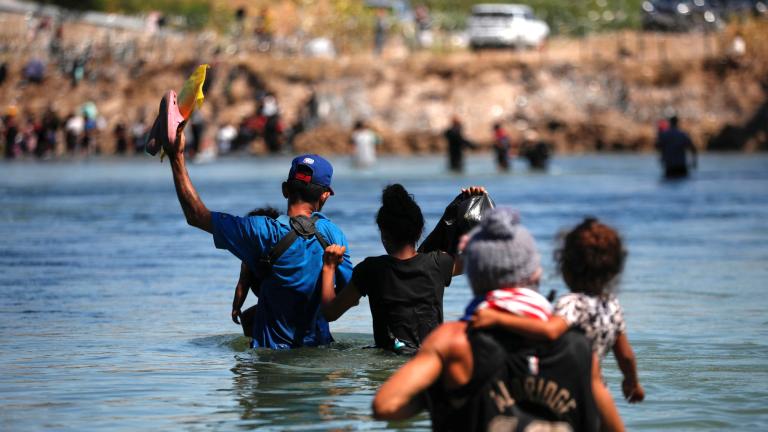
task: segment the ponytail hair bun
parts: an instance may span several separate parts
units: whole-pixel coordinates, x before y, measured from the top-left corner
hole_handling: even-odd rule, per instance
[[[420,208],[413,198],[401,184],[394,184],[386,186],[382,193],[382,205],[377,214],[376,222],[380,230],[397,246],[401,246],[409,244],[415,244],[421,236],[424,225],[424,219]]]

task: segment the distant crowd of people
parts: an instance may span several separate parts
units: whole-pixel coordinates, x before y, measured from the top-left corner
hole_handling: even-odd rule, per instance
[[[526,131],[521,141],[515,141],[504,128],[502,122],[495,122],[492,127],[493,137],[493,151],[497,167],[500,172],[508,172],[511,168],[511,161],[518,156],[525,158],[533,170],[546,170],[550,159],[551,151],[551,144],[539,138],[538,134],[532,130]],[[478,145],[469,140],[464,136],[462,122],[458,116],[454,116],[448,129],[443,133],[447,143],[448,166],[451,171],[461,173],[464,168],[464,149],[477,149]]]
[[[39,158],[50,158],[56,156],[62,147],[64,153],[71,155],[86,155],[100,152],[98,147],[95,143],[106,127],[105,120],[97,115],[94,104],[86,104],[82,109],[61,117],[51,106],[38,115],[28,112],[21,114],[16,106],[11,106],[7,108],[0,124],[0,131],[2,135],[3,152],[6,159],[12,159],[30,155]]]
[[[21,112],[17,106],[13,105],[7,107],[0,123],[0,141],[6,160],[29,156],[40,158],[50,158],[60,156],[82,156],[111,153],[118,155],[138,154],[143,152],[149,128],[145,109],[138,109],[132,122],[121,118],[109,129],[107,119],[101,115],[93,102],[88,102],[63,117],[52,105],[39,114],[28,111]],[[314,127],[318,121],[316,97],[311,95],[290,127],[285,127],[280,107],[274,94],[266,92],[256,99],[256,108],[253,113],[246,116],[236,125],[224,122],[212,133],[212,140],[206,139],[210,121],[200,110],[193,112],[187,132],[190,143],[187,150],[191,157],[212,150],[216,155],[249,150],[256,140],[262,139],[269,154],[281,154],[292,149],[294,139],[301,133]]]

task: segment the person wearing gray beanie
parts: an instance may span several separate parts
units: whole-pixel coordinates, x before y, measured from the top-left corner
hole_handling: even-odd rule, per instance
[[[443,323],[430,333],[413,359],[398,370],[378,390],[372,404],[374,418],[381,420],[401,420],[411,417],[423,409],[429,411],[433,431],[528,430],[538,429],[595,432],[601,429],[593,389],[604,388],[590,344],[584,334],[576,330],[569,330],[556,341],[544,341],[523,337],[504,330],[477,330],[472,328],[469,320]],[[539,256],[532,236],[521,224],[516,213],[508,209],[498,208],[484,213],[480,225],[471,232],[463,253],[465,268],[475,295],[467,309],[493,307],[509,315],[519,313],[518,317],[532,322],[547,323],[552,305],[534,290],[541,274]],[[568,400],[540,396],[545,387]],[[606,430],[623,431],[622,427]],[[528,387],[541,389],[531,392]]]
[[[469,233],[469,240],[463,252],[464,268],[474,293],[480,296],[495,289],[517,287],[525,287],[536,289],[541,275],[540,258],[532,235],[520,222],[518,213],[508,208],[494,208],[485,214],[479,226]]]

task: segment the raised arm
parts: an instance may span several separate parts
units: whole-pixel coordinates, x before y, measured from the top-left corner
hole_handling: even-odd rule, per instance
[[[471,186],[466,188],[462,188],[459,194],[446,207],[442,216],[433,230],[427,236],[418,249],[418,253],[426,253],[438,250],[448,253],[457,258],[458,254],[457,245],[458,241],[457,237],[466,233],[457,233],[455,220],[457,219],[458,205],[467,198],[473,195],[481,195],[487,193],[486,189],[481,186]],[[456,259],[454,271],[454,276],[462,273],[461,259]]]
[[[175,145],[172,145],[168,152],[171,167],[177,196],[188,224],[194,226],[210,233],[212,232],[211,213],[199,197],[189,177],[186,167],[184,155],[185,139],[183,131],[186,124],[186,121],[179,125],[176,136]]]
[[[350,308],[358,304],[361,294],[351,281],[347,284],[337,296],[335,289],[335,279],[338,266],[344,259],[344,254],[346,247],[334,244],[327,247],[323,256],[323,266],[321,278],[322,291],[321,300],[321,310],[326,320],[330,322],[338,319],[345,312]]]
[[[496,327],[527,337],[534,339],[554,341],[567,331],[569,327],[565,320],[558,316],[553,316],[547,321],[543,321],[536,319],[518,316],[508,312],[504,312],[489,308],[484,308],[476,311],[470,322],[470,327],[478,329]]]
[[[645,396],[643,387],[640,385],[637,372],[636,359],[632,348],[625,333],[620,333],[618,336],[613,348],[613,352],[618,365],[621,370],[624,377],[622,384],[622,389],[625,399],[631,403],[642,402]]]

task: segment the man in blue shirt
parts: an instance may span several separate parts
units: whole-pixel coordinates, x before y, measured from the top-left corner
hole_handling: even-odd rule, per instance
[[[188,224],[212,233],[215,247],[228,250],[246,264],[252,273],[262,280],[253,328],[253,346],[281,349],[328,344],[333,341],[327,322],[320,311],[322,257],[324,250],[316,236],[304,237],[300,236],[268,267],[259,264],[291,230],[289,218],[303,216],[315,218],[315,229],[328,243],[348,246],[345,236],[339,228],[319,212],[328,198],[334,193],[331,187],[332,165],[319,155],[304,155],[293,159],[288,178],[282,185],[283,196],[288,200],[287,215],[280,216],[277,220],[263,216],[241,217],[209,211],[199,197],[187,173],[184,156],[185,140],[181,123],[174,143],[165,142],[164,146],[168,154],[177,195]],[[337,289],[341,289],[351,279],[352,263],[346,253],[336,275]]]

